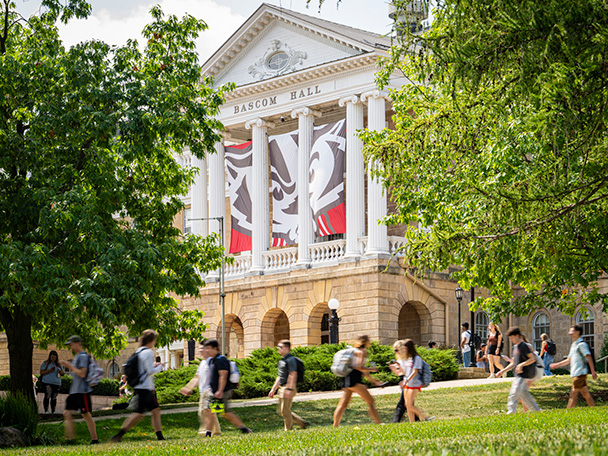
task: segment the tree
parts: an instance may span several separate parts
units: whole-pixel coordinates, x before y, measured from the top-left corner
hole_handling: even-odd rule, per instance
[[[214,118],[230,85],[212,89],[213,80],[202,77],[193,41],[207,24],[190,16],[165,18],[159,7],[150,10],[154,21],[143,30],[148,43],[142,53],[135,41],[113,48],[97,40],[64,49],[55,26],[56,21],[88,16],[91,7],[83,0],[43,0],[44,12],[26,20],[17,14],[10,0],[4,0],[0,38],[0,323],[7,336],[10,360],[11,390],[31,393],[32,336],[44,343],[63,343],[70,334],[82,335],[87,350],[96,355],[113,356],[126,345],[127,336],[152,327],[159,331],[161,344],[180,337],[200,337],[204,328],[199,311],[182,311],[174,295],[197,295],[203,283],[200,273],[218,268],[223,254],[216,237],[184,236],[173,225],[174,216],[184,207],[180,199],[199,170],[179,167],[171,153],[188,148],[198,158],[211,149],[223,127]]]
[[[375,172],[390,190],[398,212],[386,219],[388,223],[407,223],[406,266],[423,277],[426,270],[444,270],[454,264],[462,267],[454,276],[464,287],[475,286],[489,289],[490,299],[479,298],[474,307],[484,306],[496,318],[509,314],[523,315],[542,305],[572,314],[580,303],[602,303],[606,311],[608,296],[597,283],[608,268],[608,178],[608,10],[603,0],[566,1],[440,0],[429,28],[418,35],[400,26],[389,56],[384,60],[378,83],[386,88],[392,75],[403,75],[409,83],[392,91],[395,130],[365,134],[366,158],[382,163]],[[395,2],[398,8],[405,8],[410,0]]]

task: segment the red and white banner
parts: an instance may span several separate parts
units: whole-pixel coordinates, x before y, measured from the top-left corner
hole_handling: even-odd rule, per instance
[[[252,250],[252,211],[251,188],[253,175],[252,160],[252,142],[250,141],[239,145],[225,147],[225,154],[231,209],[231,236],[229,253],[233,253]]]
[[[314,131],[309,170],[309,181],[310,203],[313,214],[315,236],[319,237],[346,232],[344,183],[346,136],[345,119],[334,123],[315,127]]]

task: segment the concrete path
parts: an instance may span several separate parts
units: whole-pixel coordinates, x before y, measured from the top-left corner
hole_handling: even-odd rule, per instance
[[[513,380],[512,378],[499,378],[489,379],[467,379],[437,382],[431,383],[425,390],[433,390],[438,389],[469,386],[490,384],[500,382],[509,382]],[[341,397],[342,391],[331,391],[329,392],[322,392],[300,393],[294,398],[294,402],[302,402],[326,399],[337,399]],[[236,400],[231,402],[231,406],[235,408],[242,407],[246,407],[272,405],[277,403],[277,399],[263,398],[262,399],[246,400]],[[394,394],[400,394],[399,386],[396,385],[383,388],[370,388],[370,393],[375,396]],[[198,412],[198,405],[162,410],[162,415],[180,413]],[[125,418],[126,414],[117,414],[94,417],[95,421],[110,419],[118,419]],[[81,419],[74,421],[83,421]],[[50,421],[45,422],[50,424]]]

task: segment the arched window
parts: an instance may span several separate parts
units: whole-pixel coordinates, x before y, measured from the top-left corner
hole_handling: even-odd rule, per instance
[[[480,338],[483,344],[487,339],[487,332],[489,323],[489,319],[487,313],[483,311],[479,311],[475,316],[475,332]]]
[[[540,353],[542,343],[541,334],[545,333],[550,336],[550,320],[548,316],[545,312],[538,312],[533,318],[532,327],[533,325],[533,345],[536,351]]]
[[[583,330],[581,335],[583,339],[589,346],[593,350],[595,350],[595,341],[594,318],[594,312],[590,309],[585,309],[587,314],[585,317],[581,311],[577,312],[575,320],[576,320],[576,324],[582,325]]]
[[[108,366],[108,378],[113,379],[119,379],[121,374],[119,365],[114,361],[111,361]]]

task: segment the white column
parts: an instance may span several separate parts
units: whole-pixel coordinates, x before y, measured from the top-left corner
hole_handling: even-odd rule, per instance
[[[314,238],[313,233],[313,223],[310,205],[309,184],[310,155],[313,143],[314,123],[314,116],[319,117],[321,113],[305,107],[294,109],[291,114],[292,118],[298,118],[298,169],[297,178],[298,202],[298,260],[297,265],[307,267],[310,263],[310,256],[309,245],[313,243]]]
[[[223,142],[219,141],[215,143],[215,154],[209,154],[209,212],[208,217],[215,217],[224,216],[224,229],[226,225],[225,186],[224,153],[224,146]],[[209,232],[214,233],[219,233],[219,222],[216,220],[208,220]],[[209,273],[208,278],[219,279],[219,271],[215,270]],[[224,240],[224,248],[225,246],[225,238]]]
[[[252,188],[252,259],[251,272],[263,272],[264,266],[262,252],[267,251],[269,247],[269,215],[268,156],[267,123],[263,120],[258,118],[245,123],[246,129],[252,129],[252,145],[253,149],[252,158],[253,177]]]
[[[378,162],[368,164],[368,194],[367,203],[368,219],[368,240],[365,254],[373,256],[389,254],[389,245],[386,225],[379,224],[379,220],[383,218],[387,213],[387,196],[382,184],[377,178],[372,178],[370,172],[373,167],[381,166]],[[386,120],[385,109],[385,104],[386,94],[378,90],[370,91],[361,95],[362,101],[367,101],[368,105],[368,129],[371,131],[379,131],[384,129]]]
[[[363,104],[358,96],[353,95],[339,99],[339,104],[342,108],[346,104],[346,237],[345,258],[355,258],[361,255],[358,241],[365,233],[365,177],[363,151],[363,143],[357,134],[357,130],[362,130],[364,117]]]
[[[208,198],[207,191],[207,161],[205,158],[201,159],[192,156],[192,166],[196,167],[200,170],[197,176],[196,176],[191,188],[191,215],[192,221],[191,225],[192,233],[204,236],[208,236],[207,221],[200,219],[207,218],[207,202]]]

